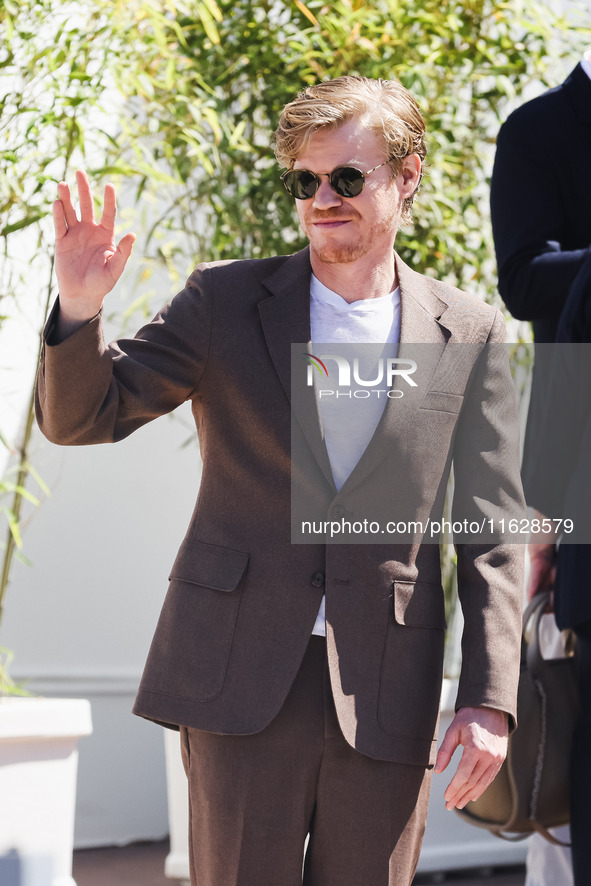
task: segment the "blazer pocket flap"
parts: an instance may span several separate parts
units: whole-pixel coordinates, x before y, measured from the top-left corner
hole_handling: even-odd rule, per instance
[[[399,624],[407,626],[446,629],[445,606],[443,590],[439,585],[418,582],[418,583],[399,581],[395,581],[393,594],[394,602],[394,619]]]
[[[423,403],[421,405],[421,409],[440,411],[458,414],[460,412],[463,402],[463,395],[451,393],[435,391],[429,391],[425,396]]]
[[[216,545],[195,540],[185,540],[181,546],[171,571],[169,580],[179,580],[221,591],[232,591],[236,589],[245,571],[249,558],[249,554],[244,552]]]

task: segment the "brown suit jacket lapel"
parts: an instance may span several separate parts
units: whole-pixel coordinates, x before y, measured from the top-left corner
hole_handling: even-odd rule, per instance
[[[429,389],[445,391],[445,379],[438,380],[438,372],[445,374],[446,361],[442,360],[447,343],[456,339],[470,341],[467,319],[434,293],[427,278],[414,271],[395,254],[396,267],[401,299],[401,323],[399,356],[416,359],[417,369],[413,377],[417,382],[417,388],[405,391],[405,397],[388,400],[383,415],[369,444],[343,488],[347,491],[362,482],[388,454],[392,435],[404,435]],[[259,302],[259,313],[270,355],[288,399],[316,459],[329,483],[333,485],[332,473],[324,439],[314,388],[303,385],[292,385],[292,360],[299,362],[301,355],[293,345],[301,345],[302,352],[310,349],[310,302],[309,297],[311,270],[308,247],[287,259],[281,267],[262,283],[271,295]]]
[[[334,485],[329,459],[323,437],[314,388],[306,385],[292,385],[292,361],[297,362],[303,360],[300,351],[304,352],[310,348],[310,290],[311,268],[308,247],[285,260],[279,270],[262,282],[271,295],[259,303],[259,313],[270,355],[289,401],[316,459],[329,483]]]
[[[396,253],[395,257],[397,276],[400,288],[401,317],[399,358],[415,359],[418,368],[413,375],[417,388],[409,388],[395,381],[393,388],[404,388],[404,397],[388,399],[381,419],[369,444],[343,487],[343,492],[347,492],[362,482],[390,454],[392,435],[403,437],[411,424],[427,392],[432,386],[436,371],[448,340],[452,334],[442,318],[448,309],[447,304],[433,294],[426,279],[407,266]],[[420,343],[420,348],[412,347]]]

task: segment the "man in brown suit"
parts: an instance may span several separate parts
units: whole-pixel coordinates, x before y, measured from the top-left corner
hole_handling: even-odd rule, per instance
[[[443,771],[457,746],[463,744],[462,760],[444,795],[449,809],[478,797],[499,770],[515,715],[520,633],[522,555],[519,546],[474,538],[457,542],[459,591],[464,613],[463,664],[455,717],[436,756],[436,738],[445,622],[438,544],[428,542],[426,531],[402,540],[330,539],[326,534],[292,544],[290,500],[299,494],[332,524],[364,518],[377,500],[394,503],[404,493],[406,518],[440,518],[450,464],[455,457],[456,515],[469,500],[468,515],[492,521],[522,505],[512,389],[506,358],[487,345],[504,341],[504,320],[496,308],[409,269],[392,249],[399,223],[408,218],[425,156],[423,119],[413,98],[398,82],[346,77],[307,89],[284,109],[276,136],[276,153],[311,246],[290,257],[201,264],[175,298],[134,339],[104,345],[100,309],[128,259],[135,235],[114,241],[115,194],[107,184],[102,220],[94,223],[92,197],[85,173],[78,173],[79,220],[64,182],[54,209],[60,298],[49,321],[38,383],[38,419],[43,432],[56,443],[79,444],[115,441],[190,398],[199,434],[204,469],[197,504],[176,561],[134,709],[140,715],[180,729],[190,797],[191,878],[194,886],[295,886],[301,882],[305,838],[310,835],[302,881],[309,886],[403,886],[413,879],[424,829],[432,770]],[[413,398],[390,385],[382,403],[344,435],[317,390],[292,385],[291,344],[314,353],[313,342],[398,345],[426,342],[432,350],[418,368]],[[471,347],[452,360],[454,341]]]

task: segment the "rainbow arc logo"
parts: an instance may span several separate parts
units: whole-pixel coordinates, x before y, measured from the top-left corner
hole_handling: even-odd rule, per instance
[[[314,355],[307,352],[303,352],[303,355],[309,365],[317,369],[320,374],[326,377],[329,375],[326,366],[322,360],[318,357]]]

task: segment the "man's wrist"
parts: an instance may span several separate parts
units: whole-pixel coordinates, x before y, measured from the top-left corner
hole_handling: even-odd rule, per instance
[[[58,298],[58,308],[52,337],[55,343],[59,343],[67,338],[83,326],[96,317],[100,310],[90,313],[89,311],[73,312],[67,307],[65,309]]]
[[[504,710],[495,708],[485,705],[480,705],[476,706],[465,706],[458,709],[458,712],[463,711],[473,719],[481,722],[486,720],[486,726],[499,734],[506,734],[509,732],[510,722],[512,718],[508,712]]]

